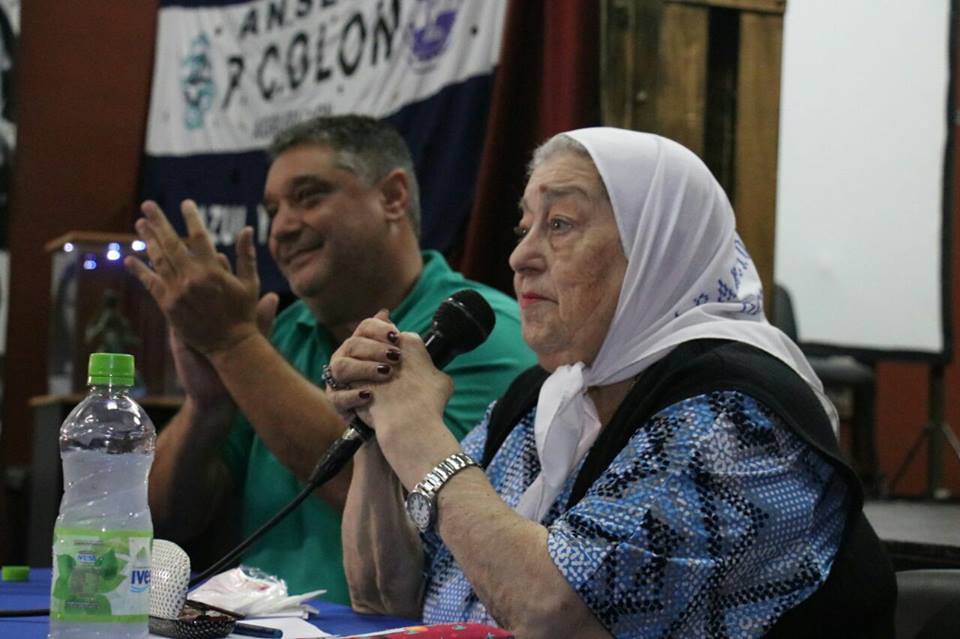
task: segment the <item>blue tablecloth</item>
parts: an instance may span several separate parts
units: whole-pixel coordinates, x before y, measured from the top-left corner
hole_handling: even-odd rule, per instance
[[[387,616],[363,615],[354,612],[347,606],[331,603],[319,599],[309,602],[319,610],[319,616],[310,618],[309,622],[328,633],[339,634],[353,634],[366,633],[415,624],[413,620]],[[0,610],[13,610],[47,608],[49,604],[51,570],[33,568],[28,582],[0,582]],[[46,637],[48,626],[48,617],[0,618],[0,637],[14,639],[41,639]]]

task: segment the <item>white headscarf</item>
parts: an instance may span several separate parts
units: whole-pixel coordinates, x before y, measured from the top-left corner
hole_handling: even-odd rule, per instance
[[[628,262],[617,307],[599,352],[589,367],[582,362],[558,367],[543,384],[537,405],[535,436],[542,471],[520,499],[516,512],[535,521],[542,520],[571,473],[595,441],[601,428],[596,408],[586,392],[589,387],[610,385],[636,376],[682,343],[707,337],[743,342],[769,353],[795,370],[818,395],[836,431],[837,415],[820,382],[798,347],[765,319],[762,308],[762,287],[755,267],[735,229],[734,213],[726,195],[703,162],[685,147],[658,135],[605,127],[575,130],[565,134],[587,148],[608,192]]]

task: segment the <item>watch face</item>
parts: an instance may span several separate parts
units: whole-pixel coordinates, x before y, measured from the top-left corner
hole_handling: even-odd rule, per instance
[[[406,501],[406,510],[409,517],[421,532],[427,531],[432,523],[433,505],[431,500],[426,496],[421,493],[415,491],[408,494]]]

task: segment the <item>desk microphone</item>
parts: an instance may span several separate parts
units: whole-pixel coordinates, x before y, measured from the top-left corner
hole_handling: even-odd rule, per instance
[[[431,327],[421,336],[435,366],[441,369],[458,355],[476,348],[488,337],[495,324],[495,316],[487,301],[476,290],[464,289],[454,294],[442,302],[435,313]],[[374,436],[374,431],[355,415],[344,434],[330,446],[317,463],[306,482],[304,489],[286,506],[225,556],[190,582],[191,586],[198,584],[218,572],[231,563],[244,551],[296,507],[318,487],[340,472],[363,443]]]
[[[495,315],[486,300],[474,290],[465,289],[446,299],[437,309],[431,326],[422,336],[427,351],[436,367],[443,368],[457,355],[474,349],[488,337],[495,323]],[[318,487],[337,474],[352,457],[362,444],[374,436],[374,431],[355,415],[345,433],[330,446],[318,462],[307,481],[308,486]]]

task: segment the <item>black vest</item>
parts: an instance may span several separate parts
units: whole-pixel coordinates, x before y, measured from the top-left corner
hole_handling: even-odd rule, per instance
[[[642,374],[590,450],[573,487],[567,508],[577,503],[640,427],[659,411],[686,398],[721,390],[741,391],[755,399],[777,414],[792,431],[831,463],[848,487],[848,510],[844,532],[828,578],[816,592],[782,616],[766,636],[778,638],[797,637],[893,637],[893,618],[896,596],[895,574],[880,542],[862,512],[863,492],[858,478],[841,453],[828,418],[814,392],[792,369],[763,351],[741,343],[717,340],[699,340],[683,344]],[[517,377],[492,412],[481,466],[486,467],[517,423],[536,404],[540,388],[549,373],[535,366]]]

